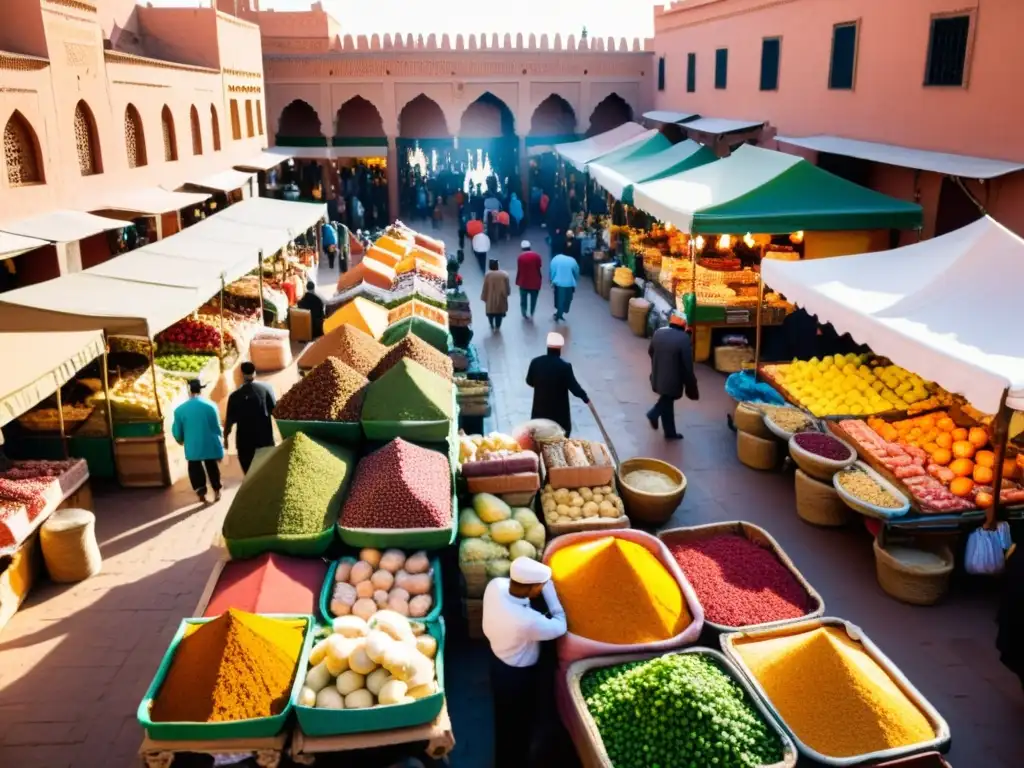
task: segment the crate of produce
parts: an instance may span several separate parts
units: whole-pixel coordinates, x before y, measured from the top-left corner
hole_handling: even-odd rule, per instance
[[[539,497],[539,508],[551,537],[586,531],[605,531],[631,528],[630,520],[625,511],[624,503],[617,493],[617,488],[614,481],[609,485],[571,489],[555,489],[546,485]],[[582,506],[574,503],[574,494],[579,495],[582,500]],[[578,506],[580,514],[573,518],[573,508]],[[596,515],[593,508],[587,505],[591,502],[597,505]],[[596,495],[601,497],[595,501]]]
[[[733,373],[752,366],[754,359],[754,350],[748,346],[718,346],[714,348],[714,369],[723,373]]]
[[[471,493],[488,493],[498,495],[513,493],[536,493],[541,487],[540,475],[534,471],[493,476],[475,476],[465,477],[467,490]]]
[[[824,601],[772,536],[762,528],[746,521],[733,521],[664,530],[657,535],[666,545],[690,580],[705,611],[705,626],[719,632],[733,632],[739,629],[765,628],[821,616],[824,612]],[[714,600],[730,598],[729,593],[743,588],[746,583],[760,596],[751,602],[750,607],[766,613],[777,608],[782,611],[794,609],[790,618],[768,620],[762,617],[750,623],[724,623]],[[737,557],[733,567],[743,569],[734,576],[725,565],[715,566],[718,558]],[[768,575],[772,580],[771,585],[750,580],[749,568]],[[730,542],[723,537],[739,537],[760,549],[760,553],[741,543]],[[693,549],[693,554],[682,554],[679,548],[695,544],[704,545]],[[766,607],[765,590],[774,601]],[[721,614],[734,613],[726,605]],[[754,557],[760,559],[756,566],[750,565]],[[806,599],[801,606],[797,596]]]
[[[671,766],[695,765],[706,766],[733,752],[722,744],[746,743],[748,752],[742,764],[767,768],[794,768],[799,755],[792,740],[737,669],[723,654],[710,648],[696,647],[667,653],[642,653],[609,655],[572,662],[555,692],[561,714],[585,768],[613,768],[634,753],[636,761]],[[679,691],[672,696],[671,714],[662,714],[661,692],[637,690],[630,702],[638,702],[639,709],[605,688],[599,676],[623,665],[634,675],[621,680],[622,689],[641,684],[639,676],[647,668],[682,682]],[[654,721],[661,721],[656,744],[631,734]],[[600,700],[607,715],[592,713],[587,699]],[[603,717],[620,717],[619,725],[609,722],[604,729]],[[715,746],[722,747],[722,755],[714,754]],[[623,729],[621,733],[611,733],[612,726]],[[658,756],[648,756],[652,747]]]
[[[280,712],[272,716],[233,721],[211,722],[154,722],[151,715],[152,708],[170,671],[177,652],[187,632],[191,633],[198,627],[224,618],[220,617],[183,619],[163,658],[153,679],[137,710],[137,719],[150,739],[163,741],[262,738],[275,736],[283,729],[292,711],[293,702],[301,689],[314,636],[312,615],[289,615],[257,616],[261,619],[275,619],[288,622],[301,622],[303,626],[303,638],[301,648],[297,658],[288,700]]]
[[[496,496],[484,493],[473,496],[473,505],[459,512],[459,565],[467,597],[480,598],[491,578],[508,577],[512,560],[522,556],[540,560],[546,544],[547,534],[536,513],[527,508],[513,508]]]
[[[571,439],[567,439],[542,445],[541,452],[544,466],[546,483],[555,488],[578,488],[610,485],[614,479],[615,467],[607,448],[601,443]]]
[[[794,742],[801,754],[824,766],[846,766],[873,764],[931,750],[946,751],[950,742],[950,730],[945,720],[896,666],[856,625],[838,618],[821,617],[778,627],[745,631],[723,635],[720,640],[726,657],[733,662]]]
[[[282,438],[287,438],[301,432],[309,436],[333,443],[353,447],[357,447],[361,444],[363,437],[362,425],[358,422],[346,422],[310,421],[275,419]]]
[[[330,564],[320,595],[319,604],[320,614],[323,620],[329,623],[337,616],[330,610],[336,583],[343,582],[350,583],[351,576],[345,579],[338,579],[339,567],[345,567],[349,571],[360,559],[360,555],[367,553],[371,558],[368,564],[375,569],[370,578],[371,582],[378,571],[383,569],[391,575],[391,586],[387,589],[383,589],[388,583],[382,582],[374,583],[375,591],[378,586],[385,592],[392,592],[396,587],[404,589],[395,579],[396,573],[402,570],[404,564],[398,564],[396,569],[391,570],[386,557],[381,560],[381,551],[372,548],[368,551],[364,549],[357,553],[345,555]],[[411,617],[419,621],[429,622],[436,621],[441,614],[442,606],[442,574],[440,561],[437,556],[429,557],[429,565],[431,608],[423,617]],[[390,607],[388,603],[378,604],[378,608]],[[372,559],[377,559],[377,563],[373,563]]]
[[[425,624],[425,632],[436,642],[436,651],[433,658],[436,677],[433,692],[405,703],[363,706],[359,707],[347,706],[343,709],[334,709],[309,706],[300,701],[301,685],[294,693],[292,700],[297,720],[303,734],[314,737],[359,733],[404,728],[430,723],[438,717],[445,704],[444,671],[445,628],[443,619]],[[377,694],[372,694],[371,701],[377,701]],[[382,668],[370,661],[375,670]],[[373,675],[372,671],[366,677],[367,682]]]
[[[453,431],[458,412],[456,401],[456,391],[452,384],[413,360],[404,359],[370,384],[366,392],[361,421],[365,436],[370,440],[384,441],[399,438],[418,441],[437,442],[447,439]]]

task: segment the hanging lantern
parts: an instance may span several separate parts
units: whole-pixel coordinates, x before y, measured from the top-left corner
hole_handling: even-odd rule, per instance
[[[795,244],[803,243],[804,237],[804,231],[800,230],[793,233],[789,236],[790,241]]]
[[[705,243],[705,241],[702,235],[698,235],[695,240],[696,249],[699,251],[703,250]]]
[[[730,249],[732,245],[732,239],[730,235],[726,234],[720,236],[718,240],[717,247],[718,250],[726,251]]]
[[[744,235],[743,240],[744,244],[749,248],[752,249],[755,247],[756,243],[751,233],[748,232]]]

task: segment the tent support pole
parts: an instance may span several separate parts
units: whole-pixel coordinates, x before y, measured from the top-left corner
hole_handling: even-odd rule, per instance
[[[108,429],[111,440],[114,440],[114,426],[109,388],[108,353],[106,344],[105,345],[101,363],[102,367],[102,382],[106,412]]]
[[[158,422],[164,420],[161,403],[159,399],[159,391],[158,380],[155,363],[155,346],[152,339],[149,339],[149,363],[153,381],[154,391],[154,397]]]
[[[220,339],[220,348],[219,352],[220,372],[223,374],[225,370],[225,348],[224,344],[225,330],[224,305],[225,295],[225,281],[223,273],[221,276],[221,285],[219,295],[219,325],[221,338]]]
[[[263,325],[264,321],[264,313],[263,276],[263,272],[264,254],[262,248],[258,254],[258,271],[259,293],[260,325]]]
[[[692,304],[694,311],[694,317],[696,314],[696,304],[697,300],[696,293],[696,268],[697,270],[695,240],[691,230],[689,242],[689,247],[691,262],[691,288]],[[691,346],[694,362],[696,362],[696,329],[693,330],[693,342]],[[694,328],[695,318],[686,317],[687,324],[690,328]],[[685,311],[685,301],[684,303],[684,313]]]
[[[1002,394],[999,408],[994,418],[992,439],[995,449],[995,454],[993,486],[993,503],[986,511],[984,527],[988,530],[994,530],[999,518],[1000,498],[1003,476],[1003,463],[1005,458],[1009,435],[1009,428],[1012,415],[1011,409],[1007,405],[1009,387]]]
[[[58,414],[59,431],[60,435],[63,456],[66,460],[69,456],[69,452],[63,408],[63,404],[61,388],[59,385],[56,390],[56,403]]]
[[[759,273],[758,297],[758,301],[755,318],[755,346],[754,369],[754,381],[757,382],[760,364],[762,331],[762,321],[764,294],[764,285],[763,278]]]

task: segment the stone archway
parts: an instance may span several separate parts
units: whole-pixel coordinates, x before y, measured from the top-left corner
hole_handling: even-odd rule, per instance
[[[633,111],[629,104],[617,93],[612,92],[597,105],[590,116],[590,124],[585,136],[590,137],[613,129],[633,119]]]
[[[451,136],[444,113],[436,101],[421,93],[403,106],[398,116],[399,136],[407,139],[424,138],[447,139]]]
[[[488,91],[484,93],[470,104],[461,115],[459,138],[476,138],[480,139],[510,137],[515,135],[515,120],[513,112],[505,102]]]
[[[323,134],[321,126],[321,121],[315,109],[307,101],[296,99],[287,105],[282,111],[279,119],[277,132],[279,137],[312,138],[321,138]]]
[[[376,106],[368,100],[360,96],[354,96],[342,104],[336,114],[334,135],[340,137],[377,138],[386,136],[382,117]]]
[[[569,102],[559,95],[553,93],[543,100],[534,111],[531,120],[530,135],[539,136],[563,136],[574,134],[576,130],[576,114]]]

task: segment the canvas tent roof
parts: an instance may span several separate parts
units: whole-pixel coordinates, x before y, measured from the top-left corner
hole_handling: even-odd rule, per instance
[[[229,169],[202,178],[186,180],[183,184],[225,193],[240,189],[248,185],[255,174],[252,172]]]
[[[181,257],[151,252],[144,248],[124,254],[84,271],[84,274],[92,275],[136,283],[145,283],[182,288],[192,288],[205,298],[209,298],[219,291],[224,270],[220,264],[213,262],[187,261],[184,265]],[[249,268],[256,268],[252,261]]]
[[[801,262],[765,261],[762,267],[765,283],[835,328],[906,368],[966,397],[976,408],[992,414],[998,410],[1003,391],[1009,389],[1007,404],[1017,410],[1024,409],[1024,350],[1019,331],[1019,286],[1024,284],[1024,240],[987,217],[951,233],[891,251]]]
[[[683,123],[698,118],[699,114],[693,113],[679,112],[663,110],[653,110],[643,114],[643,118],[656,122],[674,124]]]
[[[327,215],[327,206],[323,203],[296,202],[263,197],[255,197],[229,206],[214,217],[205,221],[218,220],[234,222],[243,225],[285,230],[292,233],[294,238],[314,226]]]
[[[94,209],[104,209],[125,211],[151,215],[157,215],[179,210],[203,203],[211,197],[210,193],[184,192],[172,192],[159,187],[150,187],[124,190],[103,195]]]
[[[87,212],[59,209],[22,220],[0,224],[0,231],[39,239],[52,243],[75,242],[106,231],[121,229],[130,225],[124,221],[95,215]]]
[[[657,131],[649,130],[634,122],[628,122],[609,131],[578,141],[561,143],[554,146],[554,151],[564,159],[576,167],[582,169],[590,162],[600,156],[606,154],[623,146],[651,138]]]
[[[0,259],[5,259],[12,258],[31,250],[51,244],[47,241],[31,237],[0,231]]]
[[[662,178],[715,161],[717,157],[711,150],[691,140],[687,140],[649,155],[634,156],[617,163],[608,163],[604,157],[588,166],[591,176],[616,198],[629,204],[633,203],[633,185]]]
[[[294,157],[294,153],[285,148],[272,148],[261,152],[243,162],[237,164],[233,167],[237,170],[248,171],[267,171],[285,162]]]
[[[51,395],[62,385],[73,378],[77,371],[102,354],[105,348],[103,334],[97,330],[59,333],[0,333],[0,359],[5,360],[0,385],[0,426],[5,425]]]
[[[689,130],[693,130],[716,135],[748,131],[764,126],[764,121],[735,120],[729,119],[705,117],[700,117],[687,122],[682,126]]]
[[[648,137],[633,142],[629,142],[609,152],[601,154],[587,164],[588,171],[592,164],[600,162],[606,165],[612,165],[645,157],[658,153],[672,146],[671,141],[659,132],[653,130]]]
[[[745,145],[726,158],[665,178],[636,185],[633,192],[635,206],[685,232],[713,234],[750,232],[780,234],[801,230],[909,229],[921,226],[922,207],[868,189],[829,173],[796,156]]]

